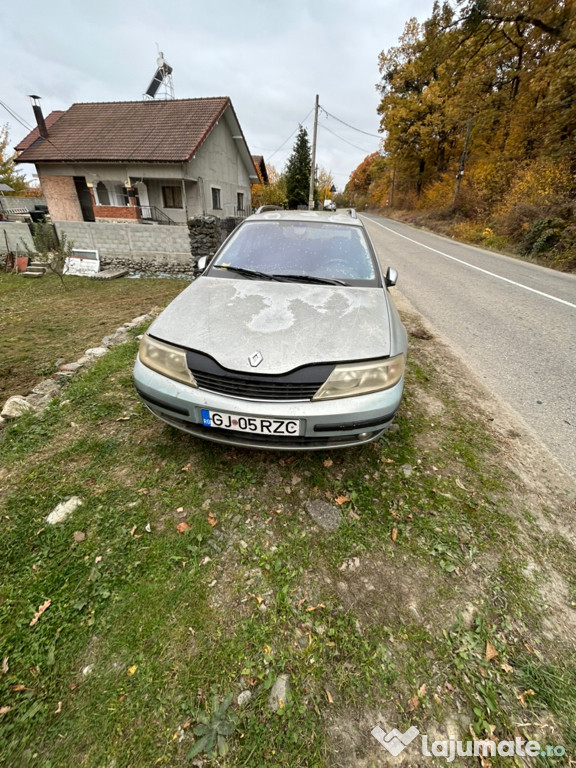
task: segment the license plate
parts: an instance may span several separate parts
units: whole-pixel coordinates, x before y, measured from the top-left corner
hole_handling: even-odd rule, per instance
[[[268,418],[239,416],[234,414],[203,409],[201,410],[202,422],[205,427],[213,427],[257,434],[262,434],[292,436],[296,436],[300,434],[300,420],[288,420]]]

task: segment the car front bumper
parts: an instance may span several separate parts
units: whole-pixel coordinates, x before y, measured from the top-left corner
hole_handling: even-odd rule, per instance
[[[268,402],[247,400],[187,386],[164,376],[143,365],[137,357],[133,373],[135,387],[142,401],[153,414],[165,422],[198,437],[216,442],[253,448],[283,450],[313,450],[355,446],[376,439],[390,427],[401,400],[403,387],[403,378],[394,387],[375,393],[347,398],[320,401]],[[301,423],[300,434],[292,436],[259,434],[204,426],[201,413],[203,409],[231,413],[239,417],[291,420],[298,419]]]

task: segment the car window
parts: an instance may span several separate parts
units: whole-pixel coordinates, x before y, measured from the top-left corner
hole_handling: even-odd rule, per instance
[[[232,266],[271,274],[298,275],[340,279],[346,281],[375,281],[377,277],[375,266],[362,228],[330,223],[301,221],[267,221],[263,222],[247,222],[241,226],[226,245],[215,262],[215,266]]]

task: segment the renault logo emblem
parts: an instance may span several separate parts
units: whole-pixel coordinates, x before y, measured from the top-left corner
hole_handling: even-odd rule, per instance
[[[248,358],[249,362],[252,367],[256,367],[262,362],[263,358],[262,354],[259,352],[255,352]]]

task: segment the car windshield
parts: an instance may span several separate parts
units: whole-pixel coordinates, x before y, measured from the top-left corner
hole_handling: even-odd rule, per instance
[[[348,283],[369,282],[373,285],[377,278],[376,271],[366,238],[360,227],[332,223],[284,220],[247,222],[239,228],[224,248],[212,267],[218,268],[217,274],[232,277],[239,273],[231,268],[238,268],[280,277],[286,275],[293,279],[314,277]]]

